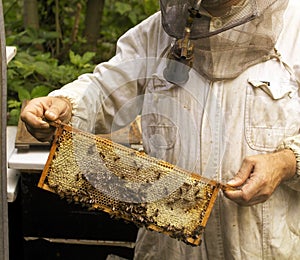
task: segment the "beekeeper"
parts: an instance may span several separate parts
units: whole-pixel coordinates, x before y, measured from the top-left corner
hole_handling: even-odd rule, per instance
[[[40,140],[51,140],[54,130],[43,118],[51,121],[59,119],[82,130],[94,133],[109,133],[132,122],[137,115],[141,115],[144,149],[148,154],[165,160],[184,168],[233,187],[231,191],[220,192],[206,227],[202,243],[199,247],[192,247],[160,233],[139,229],[135,251],[135,259],[282,259],[300,259],[300,134],[300,99],[299,95],[300,57],[300,2],[296,0],[160,0],[161,10],[127,32],[119,39],[115,56],[107,62],[99,64],[92,74],[83,75],[73,82],[41,98],[33,99],[24,110],[21,117],[30,132]]]

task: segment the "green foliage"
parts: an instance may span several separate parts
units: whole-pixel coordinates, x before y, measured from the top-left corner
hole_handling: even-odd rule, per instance
[[[62,0],[58,1],[58,7],[55,0],[38,1],[39,18],[40,26],[39,30],[28,28],[25,29],[23,25],[23,0],[3,0],[3,4],[6,33],[6,43],[17,47],[17,56],[8,64],[8,125],[16,125],[19,117],[22,101],[46,95],[50,92],[61,87],[77,78],[81,74],[91,72],[96,64],[112,57],[114,53],[116,40],[128,29],[155,12],[159,9],[158,0],[106,0],[101,23],[101,30],[99,34],[98,44],[93,52],[85,48],[86,40],[83,36],[84,26],[84,20],[87,1],[81,0]],[[56,17],[59,17],[59,24],[56,23]],[[77,33],[74,38],[74,30],[76,27]],[[79,24],[74,23],[77,16]]]
[[[20,32],[20,33],[8,35],[6,38],[6,41],[7,45],[12,45],[12,44],[23,47],[27,46],[27,49],[35,50],[38,45],[46,44],[47,42],[58,38],[58,33],[56,32],[46,31],[42,29],[38,30],[38,31],[31,28],[29,28],[25,30]]]
[[[108,40],[108,41],[113,40],[113,41],[130,28],[146,18],[147,17],[159,10],[159,0],[112,0],[110,1],[106,0],[105,5],[103,21],[103,25],[101,33],[103,34],[104,38]]]
[[[83,56],[77,55],[72,51],[70,51],[70,59],[71,63],[78,67],[79,68],[87,68],[91,65],[87,62],[90,62],[95,55],[95,53],[93,52],[85,52]]]
[[[29,54],[30,53],[21,50],[13,60],[9,63],[8,70],[8,91],[9,89],[8,105],[9,113],[8,124],[16,124],[18,120],[22,101],[47,95],[51,91],[60,87],[72,81],[82,74],[90,72],[93,70],[94,64],[90,62],[96,53],[88,52],[83,55],[76,54],[72,51],[70,51],[70,61],[59,65],[57,58],[51,58],[51,53],[36,52],[34,56]]]

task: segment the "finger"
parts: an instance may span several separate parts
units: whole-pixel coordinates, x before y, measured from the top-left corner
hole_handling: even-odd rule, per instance
[[[40,141],[47,141],[51,140],[54,133],[54,129],[44,120],[45,116],[44,115],[45,111],[51,106],[52,100],[51,98],[47,97],[41,97],[43,98],[39,98],[31,100],[23,110],[21,114],[21,118],[30,134]]]
[[[46,129],[33,127],[27,124],[25,124],[26,127],[29,133],[33,136],[38,140],[44,142],[44,141],[48,141],[52,140],[55,130],[56,129],[52,127],[44,128]]]
[[[49,107],[45,112],[45,118],[46,118],[51,121],[55,121],[55,120],[59,119],[64,122],[66,122],[70,120],[71,114],[71,107],[70,102],[63,98],[54,98],[53,101]]]
[[[268,197],[270,196],[262,191],[262,190],[264,186],[264,182],[263,181],[260,177],[260,175],[253,173],[247,180],[241,189],[238,191],[229,190],[224,192],[225,196],[230,199],[234,201],[240,205],[247,206],[249,206],[266,201]]]
[[[245,158],[243,161],[242,166],[234,177],[234,178],[227,182],[227,185],[234,187],[238,187],[243,185],[248,179],[252,172],[254,168],[254,163],[249,159]]]
[[[241,203],[238,203],[242,201],[242,190],[226,190],[225,192],[224,190],[224,195],[229,199],[239,204]]]
[[[33,131],[28,130],[31,134],[33,136],[39,141],[43,142],[47,141],[51,141],[53,138],[55,131],[55,129],[49,128],[50,129],[46,132],[33,130]]]
[[[243,195],[242,192],[242,191],[238,192],[224,192],[225,196],[229,199],[233,201],[241,206],[251,206],[256,205],[256,204],[265,202],[269,197],[265,195],[258,196],[253,198],[249,200],[246,200]]]
[[[20,116],[22,121],[27,125],[29,125],[34,128],[49,128],[49,124],[42,119],[44,116],[44,107],[39,104],[35,102],[31,102],[25,107]]]
[[[25,123],[27,127],[28,126],[27,122],[30,122],[31,127],[34,128],[41,129],[45,128],[49,128],[49,124],[40,117],[38,117],[34,114],[30,113],[24,113],[21,119]]]
[[[247,194],[247,190],[246,192],[243,189],[234,191],[232,190],[224,191],[224,195],[229,199],[242,206],[251,206],[256,204],[261,203],[267,200],[268,196],[264,195],[258,195],[254,196]]]

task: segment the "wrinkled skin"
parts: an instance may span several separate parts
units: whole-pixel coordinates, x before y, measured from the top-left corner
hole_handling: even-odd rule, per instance
[[[24,109],[21,114],[21,119],[25,124],[27,129],[34,137],[40,141],[48,141],[52,140],[55,129],[54,127],[51,127],[47,121],[60,121],[66,123],[70,121],[72,113],[72,108],[71,104],[68,100],[64,98],[50,97],[42,97],[31,100]]]
[[[235,177],[226,184],[234,188],[224,191],[225,196],[240,205],[245,206],[249,206],[264,202],[269,198],[280,183],[293,177],[296,171],[296,159],[294,153],[290,150],[286,149],[274,153],[257,155],[246,157],[243,161],[241,166]],[[47,121],[54,121],[59,120],[66,123],[71,119],[72,113],[72,105],[67,99],[54,97],[44,97],[31,100],[22,112],[21,117],[29,132],[40,141],[50,141],[53,137],[55,128],[50,126]]]
[[[264,202],[269,198],[280,183],[293,177],[296,171],[296,159],[294,153],[290,150],[286,149],[274,153],[251,156],[244,158],[241,166],[235,177],[230,181],[226,183],[237,190],[231,190],[225,191],[225,195],[230,199],[243,206],[249,206]]]

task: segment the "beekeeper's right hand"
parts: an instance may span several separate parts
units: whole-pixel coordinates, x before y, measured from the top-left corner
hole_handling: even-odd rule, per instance
[[[21,119],[25,124],[27,129],[37,140],[42,141],[51,141],[53,137],[55,129],[54,127],[50,126],[48,122],[55,121],[60,121],[66,123],[70,121],[72,113],[72,106],[69,100],[61,97],[42,97],[33,99],[29,102],[23,110],[21,114]]]

